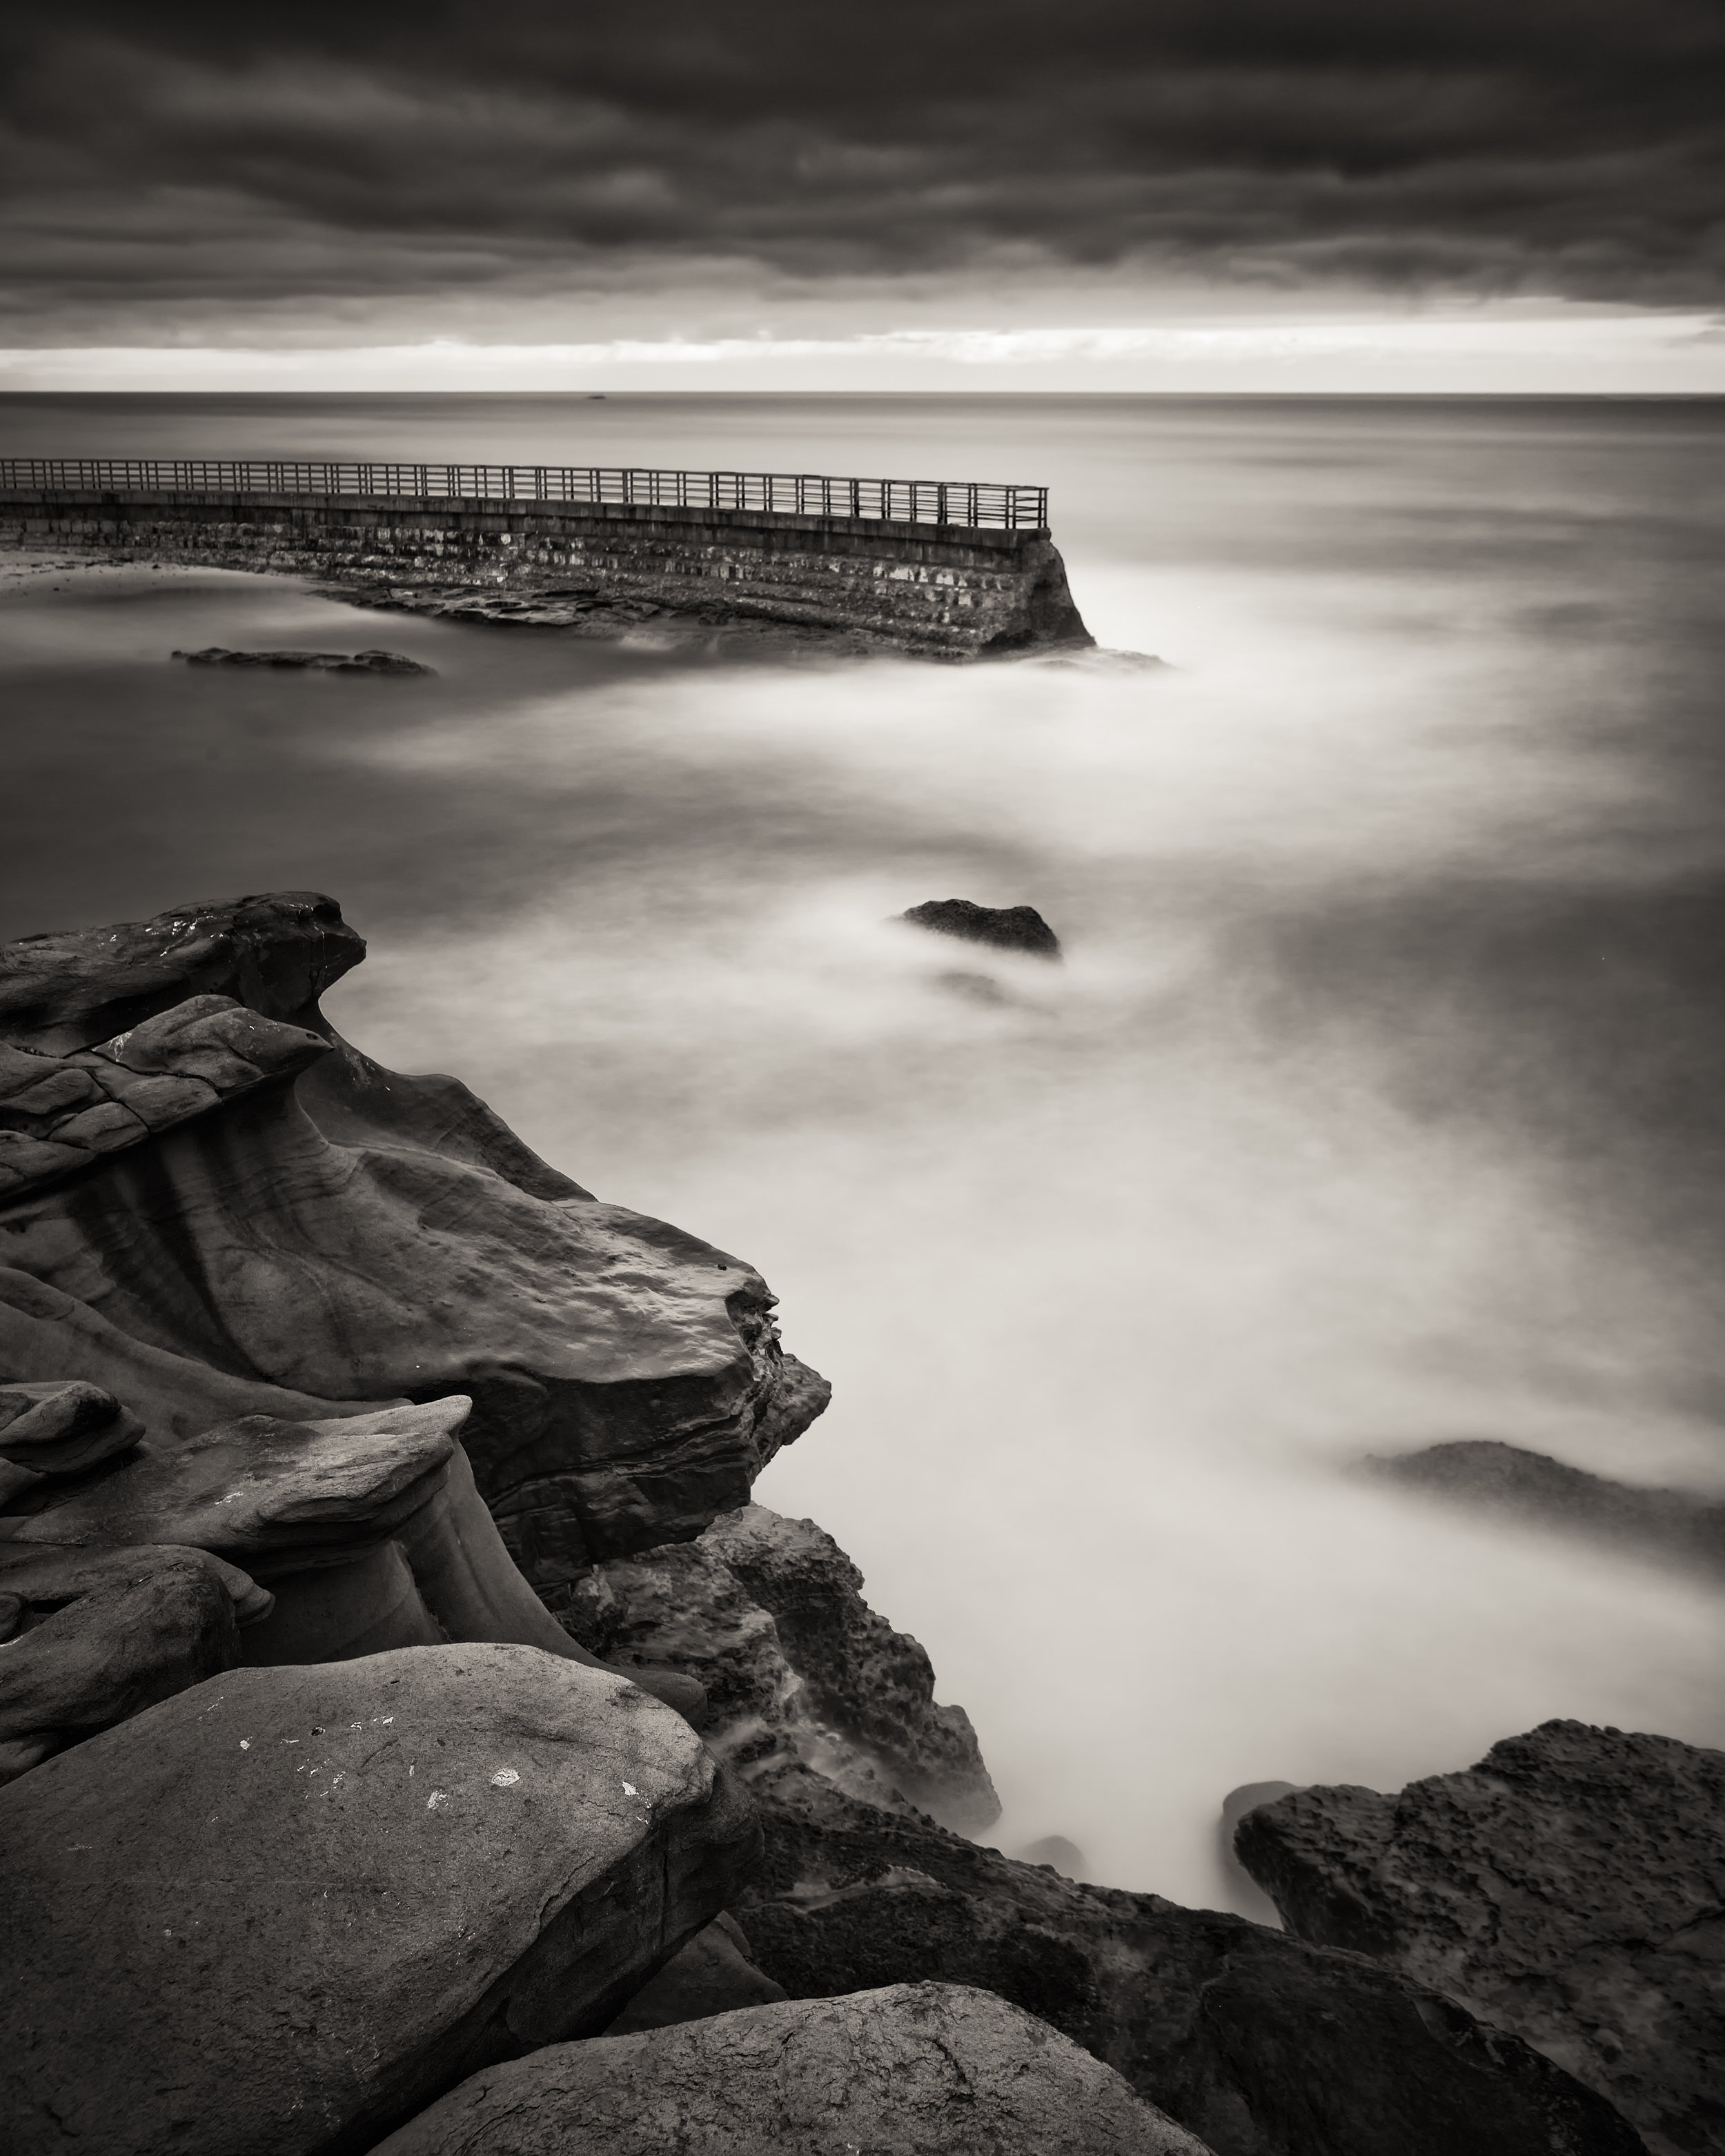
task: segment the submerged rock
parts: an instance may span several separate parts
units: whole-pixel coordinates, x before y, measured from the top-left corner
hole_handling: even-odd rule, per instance
[[[696,1534],[719,1512],[743,1502],[759,1469],[825,1406],[825,1382],[783,1353],[765,1282],[742,1261],[665,1224],[599,1202],[536,1158],[457,1081],[388,1073],[339,1040],[317,1007],[316,995],[364,952],[331,900],[287,893],[97,931],[28,938],[0,949],[0,1115],[48,1119],[8,1132],[14,1179],[0,1197],[8,1262],[0,1270],[0,1376],[78,1378],[116,1394],[163,1440],[248,1413],[302,1421],[357,1414],[378,1403],[464,1394],[474,1401],[465,1448],[508,1547],[543,1599],[555,1607],[595,1558]]]
[[[194,665],[270,668],[399,675],[431,675],[435,670],[404,654],[380,649],[369,649],[353,654],[299,649],[242,650],[215,646],[193,651],[175,649],[170,656]]]
[[[1249,1811],[1294,1792],[1298,1785],[1282,1780],[1272,1780],[1239,1786],[1224,1799],[1219,1821],[1219,1853],[1224,1875],[1235,1911],[1258,1922],[1276,1925],[1281,1922],[1278,1911],[1239,1860],[1234,1840],[1240,1822]]]
[[[1044,1837],[1014,1852],[1014,1861],[1033,1866],[1049,1867],[1069,1879],[1077,1880],[1082,1876],[1086,1861],[1082,1851],[1065,1836],[1055,1835]]]
[[[131,2156],[324,2156],[363,2148],[470,2073],[494,2061],[602,2029],[642,1983],[732,1896],[759,1849],[752,1807],[685,1723],[622,1678],[519,1646],[425,1648],[318,1667],[231,1671],[151,1708],[0,1790],[8,1966],[0,2051],[11,2156],[44,2156],[74,2141]]]
[[[834,2156],[847,2148],[872,2156],[1208,2156],[1201,2143],[1140,2101],[1122,2079],[1040,2022],[984,1992],[947,1984],[913,1984],[837,1999],[763,2006],[670,2028],[552,2048],[477,2076],[384,2143],[374,2156],[660,2156],[674,2148],[711,2156]]]
[[[1473,1769],[1414,1783],[1394,1796],[1354,1787],[1309,1788],[1247,1815],[1238,1832],[1240,1857],[1301,1937],[1376,1956],[1521,2037],[1617,2104],[1657,2156],[1687,2156],[1725,2144],[1725,1753],[1560,1720],[1497,1744]]]
[[[1725,1502],[1678,1490],[1631,1486],[1574,1468],[1545,1455],[1494,1440],[1455,1440],[1400,1455],[1367,1457],[1364,1470],[1378,1479],[1511,1519],[1517,1523],[1582,1537],[1637,1554],[1718,1576],[1725,1575]]]
[[[1060,945],[1055,933],[1038,911],[1027,905],[994,909],[961,899],[927,901],[911,908],[897,918],[916,927],[974,943],[1057,960],[1061,955]]]
[[[586,1643],[626,1664],[634,1658],[684,1672],[705,1686],[709,1702],[708,1742],[755,1779],[788,1763],[813,1763],[827,1779],[880,1804],[920,1805],[963,1831],[981,1830],[999,1816],[999,1804],[963,1708],[935,1704],[932,1666],[918,1642],[896,1631],[863,1601],[859,1569],[813,1522],[792,1520],[752,1504],[721,1517],[693,1543],[674,1545],[599,1565],[573,1597],[570,1622]]]

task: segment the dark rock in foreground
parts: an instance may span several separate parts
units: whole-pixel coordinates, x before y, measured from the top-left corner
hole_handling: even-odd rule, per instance
[[[829,1563],[803,1576],[798,1558],[829,1538],[753,1507],[711,1527],[698,1541],[602,1564],[578,1597],[571,1619],[622,1661],[635,1653],[699,1677],[711,1700],[711,1743],[742,1774],[761,1808],[767,1853],[762,1873],[732,1906],[757,1966],[795,1999],[826,1997],[905,1983],[954,1983],[993,1991],[1060,2030],[1224,2156],[1638,2156],[1642,2144],[1611,2107],[1515,2038],[1486,2028],[1440,1995],[1358,1956],[1326,1950],[1230,1916],[1184,1909],[1157,1897],[1086,1886],[959,1839],[911,1804],[883,1744],[869,1749],[852,1737],[870,1691],[846,1700],[846,1661],[826,1637],[826,1620],[849,1609],[843,1574]],[[853,1667],[867,1671],[875,1616],[867,1612]],[[746,1585],[730,1560],[765,1545]],[[912,1726],[901,1725],[898,1756],[916,1763]],[[829,1721],[814,1719],[808,1702],[817,1683]]]
[[[374,2156],[664,2156],[673,2149],[712,2156],[1208,2156],[1200,2143],[1138,2100],[1119,2077],[1041,2023],[983,1992],[947,1984],[915,1984],[833,1999],[770,2005],[671,2028],[553,2048],[477,2076],[383,2143]]]
[[[963,1708],[935,1704],[933,1669],[920,1644],[891,1627],[861,1599],[862,1575],[834,1542],[811,1522],[792,1520],[752,1504],[721,1517],[696,1540],[600,1564],[575,1592],[568,1623],[587,1645],[626,1666],[633,1660],[685,1673],[707,1688],[710,1745],[754,1778],[788,1762],[811,1765],[829,1781],[869,1800],[901,1807],[907,1798],[962,1830],[981,1830],[999,1817],[999,1804]]]
[[[242,650],[209,647],[196,651],[174,650],[170,656],[194,665],[305,670],[341,673],[401,675],[432,675],[435,670],[404,654],[380,649],[369,649],[353,654],[295,649]]]
[[[1155,1896],[1079,1885],[968,1844],[917,1817],[897,1817],[783,1774],[754,1783],[768,1845],[764,1871],[736,1908],[759,1964],[794,1997],[824,1996],[905,1981],[957,1982],[992,1990],[1047,2021],[1125,2076],[1140,2094],[1226,2156],[1643,2156],[1643,2143],[1614,2107],[1518,2039],[1484,2025],[1437,1992],[1359,1956],[1324,1949],[1226,1914],[1185,1909]]]
[[[731,1897],[759,1849],[752,1808],[685,1723],[621,1677],[518,1646],[426,1648],[313,1668],[229,1671],[60,1755],[0,1792],[0,1830],[8,1853],[0,1908],[8,1948],[0,2067],[8,2156],[56,2156],[71,2143],[130,2156],[332,2156],[360,2150],[480,2066],[603,2027],[644,1981]]]
[[[1239,1828],[1239,1855],[1301,1937],[1375,1955],[1521,2036],[1617,2104],[1657,2156],[1689,2156],[1725,2148],[1725,1756],[1662,1738],[1558,1721],[1497,1744],[1473,1769],[1412,1784],[1394,1796],[1354,1787],[1308,1789],[1250,1813]]]
[[[966,900],[930,901],[909,909],[898,919],[934,932],[999,949],[1016,951],[1049,959],[1059,959],[1062,953],[1057,937],[1038,911],[1027,905],[1004,908],[987,907]]]
[[[1396,1456],[1369,1456],[1363,1465],[1377,1478],[1527,1524],[1617,1546],[1626,1552],[1676,1563],[1717,1576],[1725,1575],[1725,1502],[1673,1489],[1635,1487],[1578,1470],[1542,1454],[1494,1440],[1455,1440]]]

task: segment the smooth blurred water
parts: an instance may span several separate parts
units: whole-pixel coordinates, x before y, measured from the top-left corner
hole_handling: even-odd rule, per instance
[[[1098,1878],[1215,1902],[1214,1815],[1224,1791],[1248,1779],[1401,1781],[1470,1763],[1495,1738],[1558,1714],[1721,1743],[1720,1597],[1652,1569],[1446,1515],[1348,1478],[1358,1455],[1458,1435],[1499,1435],[1625,1478],[1725,1488],[1720,1322],[1725,1160],[1725,793],[1718,691],[1725,404],[1698,401],[76,398],[0,400],[0,453],[386,453],[1047,480],[1076,598],[1101,640],[1169,660],[1161,675],[1051,665],[787,667],[359,613],[279,580],[134,569],[39,575],[0,599],[8,796],[3,932],[13,934],[278,886],[330,889],[375,953],[329,1000],[342,1028],[386,1062],[459,1071],[547,1156],[606,1196],[671,1218],[759,1263],[781,1296],[787,1341],[836,1381],[835,1407],[762,1481],[763,1502],[818,1518],[860,1561],[876,1605],[931,1648],[945,1697],[970,1707],[1008,1805],[1000,1844],[1069,1834]],[[886,924],[908,904],[950,896],[1040,907],[1067,945],[1063,968],[991,959]],[[166,654],[207,642],[396,645],[439,667],[432,681],[187,672]],[[983,1003],[939,978],[983,969],[1002,996]]]

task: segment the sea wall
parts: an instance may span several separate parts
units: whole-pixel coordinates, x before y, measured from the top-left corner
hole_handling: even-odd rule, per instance
[[[362,591],[372,601],[449,613],[478,600],[486,611],[581,626],[584,614],[620,601],[716,625],[742,619],[848,634],[869,643],[956,659],[1091,641],[1069,591],[1063,562],[1048,532],[763,511],[377,496],[29,493],[0,493],[0,542],[302,576]]]

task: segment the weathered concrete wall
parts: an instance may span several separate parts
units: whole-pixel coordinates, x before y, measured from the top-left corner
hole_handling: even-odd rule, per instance
[[[1047,532],[747,511],[388,497],[45,495],[0,494],[0,541],[301,575],[415,604],[499,598],[531,603],[530,619],[577,620],[585,603],[633,600],[703,620],[752,619],[852,633],[886,645],[962,658],[1090,639],[1068,589],[1063,563]]]

